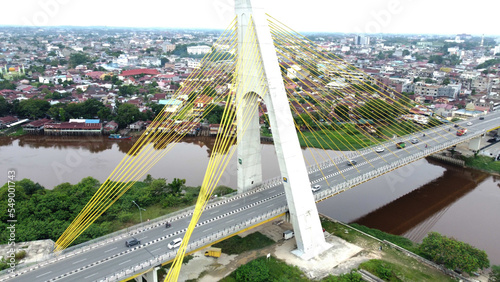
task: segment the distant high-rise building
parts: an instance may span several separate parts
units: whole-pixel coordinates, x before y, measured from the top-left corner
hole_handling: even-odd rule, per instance
[[[369,45],[370,43],[370,37],[368,36],[361,35],[356,35],[353,37],[354,41],[354,45]]]
[[[362,36],[361,41],[361,45],[370,45],[370,37],[368,36]]]
[[[500,45],[494,47],[494,52],[492,53],[496,54],[499,54],[500,52]]]
[[[355,35],[353,39],[354,39],[354,45],[360,45],[361,36],[357,35]]]

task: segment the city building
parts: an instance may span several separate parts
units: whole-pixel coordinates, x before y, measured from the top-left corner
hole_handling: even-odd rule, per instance
[[[187,50],[188,54],[195,55],[201,55],[206,54],[211,52],[211,47],[202,45],[200,46],[191,46],[187,47]]]

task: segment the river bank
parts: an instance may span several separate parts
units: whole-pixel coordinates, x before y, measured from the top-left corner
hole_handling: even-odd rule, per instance
[[[363,184],[322,202],[318,203],[318,209],[324,214],[348,223],[363,219],[363,225],[406,236],[418,243],[430,231],[436,231],[442,234],[455,237],[487,251],[493,263],[500,264],[500,249],[493,247],[497,245],[496,235],[500,230],[500,224],[495,216],[500,213],[500,191],[498,187],[500,177],[474,170],[454,166],[428,159],[423,159]],[[18,179],[28,178],[49,189],[66,182],[75,184],[90,175],[102,183],[131,148],[133,141],[114,141],[101,137],[72,137],[23,136],[19,137],[0,137],[0,171],[6,171],[13,168],[17,170]],[[186,185],[195,187],[201,185],[215,139],[210,137],[183,138],[149,173],[155,178],[165,178],[170,182],[175,178],[186,179]],[[265,180],[280,175],[274,148],[271,144],[262,144],[263,176]],[[233,157],[218,184],[236,188],[237,160]],[[310,163],[319,158],[315,151],[304,150],[303,154]],[[1,183],[7,182],[6,175],[0,174]],[[336,152],[328,152],[330,156],[335,156]]]

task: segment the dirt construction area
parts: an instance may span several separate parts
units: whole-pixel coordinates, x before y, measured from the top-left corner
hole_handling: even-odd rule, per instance
[[[187,264],[183,265],[178,281],[184,281],[194,279],[201,281],[208,282],[217,281],[228,275],[240,266],[259,257],[269,255],[284,261],[288,264],[297,266],[311,279],[320,279],[330,274],[336,275],[347,273],[352,269],[357,267],[361,263],[368,260],[381,257],[374,251],[368,251],[358,246],[349,243],[339,238],[329,234],[325,234],[326,241],[332,246],[329,250],[314,258],[307,261],[303,260],[290,252],[296,248],[295,237],[284,241],[283,236],[283,232],[292,229],[291,224],[280,220],[275,220],[243,233],[239,235],[243,237],[254,232],[260,232],[275,241],[276,244],[262,249],[251,251],[238,255],[228,255],[223,253],[220,258],[204,257],[204,249],[191,255],[195,256]]]

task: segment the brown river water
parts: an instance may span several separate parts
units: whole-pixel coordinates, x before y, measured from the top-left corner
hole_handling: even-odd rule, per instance
[[[500,177],[473,170],[460,168],[426,159],[423,159],[363,184],[317,204],[321,213],[345,222],[354,222],[394,234],[403,235],[417,242],[421,241],[429,231],[436,231],[448,236],[454,237],[486,251],[492,264],[500,264],[500,249],[496,235],[500,232]],[[0,183],[6,183],[8,170],[15,169],[17,173],[17,179],[28,178],[49,189],[63,182],[76,183],[89,175],[103,182],[134,144],[131,140],[112,141],[105,137],[57,136],[22,136],[20,137],[0,137]],[[184,138],[148,172],[155,178],[163,177],[170,181],[174,178],[182,178],[187,180],[187,185],[194,186],[201,185],[215,139],[208,137]],[[279,175],[274,147],[268,144],[263,144],[263,174],[265,180]],[[236,187],[236,157],[234,156],[218,184]],[[304,150],[304,156],[309,163],[314,163],[314,159],[321,160],[326,154]],[[333,159],[339,152],[328,152]],[[160,150],[162,146],[154,146]]]

